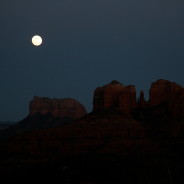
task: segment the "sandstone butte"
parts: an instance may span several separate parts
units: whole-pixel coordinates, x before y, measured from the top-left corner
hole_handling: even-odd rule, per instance
[[[38,114],[45,115],[49,113],[50,114],[54,117],[58,117],[62,118],[65,117],[69,117],[72,119],[76,119],[80,118],[86,114],[86,110],[84,106],[77,101],[77,100],[69,98],[63,99],[55,99],[57,98],[52,99],[45,97],[37,97],[35,96],[29,105],[29,115],[31,116],[35,116],[33,115]]]
[[[113,107],[117,108],[120,112],[128,114],[130,114],[132,109],[136,107],[136,91],[135,86],[129,85],[131,86],[125,86],[117,81],[115,81],[115,80],[110,83],[102,87],[97,87],[94,93],[93,104],[93,111],[95,111],[99,109],[110,108],[108,107]]]
[[[171,82],[167,80],[160,79],[155,82],[152,83],[149,93],[149,100],[147,101],[145,100],[143,91],[140,92],[140,96],[138,100],[136,100],[136,91],[135,86],[131,85],[126,86],[122,84],[115,80],[105,86],[96,88],[95,93],[94,91],[93,106],[93,111],[94,111],[107,108],[112,107],[116,108],[120,113],[132,115],[133,109],[138,108],[150,108],[158,106],[160,104],[165,103],[171,117],[176,118],[184,118],[184,88],[177,84],[173,82]]]

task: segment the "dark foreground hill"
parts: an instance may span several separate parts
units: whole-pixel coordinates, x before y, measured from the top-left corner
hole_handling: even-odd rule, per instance
[[[141,92],[139,99],[136,99],[136,92],[134,86],[125,86],[118,82],[114,81],[102,87],[96,89],[94,95],[92,112],[80,118],[69,123],[61,124],[56,127],[36,130],[28,132],[23,132],[0,142],[0,148],[0,171],[2,179],[6,179],[6,183],[11,183],[15,182],[24,183],[31,183],[35,182],[46,183],[79,183],[88,184],[94,183],[113,184],[120,183],[125,184],[134,183],[149,184],[162,183],[175,184],[184,182],[183,174],[184,166],[184,161],[183,157],[184,153],[184,120],[183,116],[184,108],[184,91],[182,87],[174,83],[164,80],[158,80],[152,84],[150,91],[150,96],[149,101],[145,101],[143,92]],[[45,124],[40,115],[40,119],[37,123]]]

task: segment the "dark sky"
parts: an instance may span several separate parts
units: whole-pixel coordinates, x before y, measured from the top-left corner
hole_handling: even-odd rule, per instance
[[[86,106],[88,112],[92,110],[92,106],[93,92],[95,88],[110,82],[115,79],[126,85],[132,84],[136,85],[137,93],[142,89],[148,94],[148,91],[152,82],[161,78],[170,80],[178,83],[184,86],[184,78],[183,74],[184,64],[184,0],[32,0],[28,1],[22,0],[1,0],[0,3],[0,110],[0,120],[18,121],[24,118],[28,113],[28,105],[33,96],[44,96],[54,98],[63,98],[70,97],[76,99]],[[42,35],[43,40],[43,44],[38,47],[33,46],[31,42],[31,37],[36,34]]]

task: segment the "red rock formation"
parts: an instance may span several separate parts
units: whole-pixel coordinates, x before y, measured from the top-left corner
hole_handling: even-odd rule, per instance
[[[184,118],[184,88],[183,88],[179,85],[173,82],[167,81],[169,80],[164,80],[160,79],[153,83],[152,82],[151,88],[149,93],[150,93],[149,105],[150,107],[161,104],[162,102],[166,102],[168,105],[169,113],[172,117],[183,118]]]
[[[147,107],[147,103],[144,97],[144,93],[142,90],[140,93],[140,96],[138,100],[138,106],[141,108],[146,108]]]
[[[52,99],[44,97],[34,97],[29,106],[29,113],[31,116],[38,113],[42,115],[49,113],[55,117],[69,117],[73,119],[77,119],[85,115],[86,113],[85,107],[77,101],[73,99],[69,98],[63,99]]]
[[[111,107],[116,107],[120,112],[128,114],[131,114],[131,110],[136,107],[136,90],[134,86],[125,86],[117,81],[115,81],[115,80],[110,83],[102,87],[97,87],[94,93],[93,106],[93,110],[95,111],[99,109],[103,109]]]

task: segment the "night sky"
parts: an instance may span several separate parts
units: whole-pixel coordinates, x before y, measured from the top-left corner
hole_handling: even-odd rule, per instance
[[[95,88],[115,80],[127,85],[131,84],[136,85],[137,94],[142,88],[148,97],[148,91],[152,82],[161,78],[176,82],[184,86],[183,68],[184,68],[184,0],[27,0],[1,0],[0,3],[0,101],[0,120],[17,121],[23,119],[28,113],[28,109],[29,101],[35,96],[58,98],[74,98],[86,106],[89,113],[92,109],[93,92]],[[43,37],[43,44],[38,47],[32,46],[31,39],[35,33]]]

